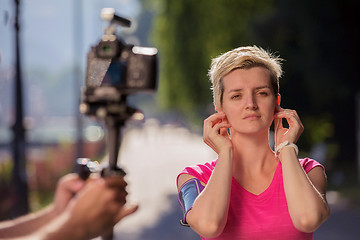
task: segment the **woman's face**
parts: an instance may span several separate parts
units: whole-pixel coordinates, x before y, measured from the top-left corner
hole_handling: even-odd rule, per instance
[[[222,110],[226,115],[229,122],[232,126],[232,135],[234,130],[241,133],[248,133],[267,132],[274,118],[276,99],[270,81],[270,74],[268,70],[262,67],[255,67],[248,69],[237,69],[231,72],[224,77],[223,78],[224,89]]]

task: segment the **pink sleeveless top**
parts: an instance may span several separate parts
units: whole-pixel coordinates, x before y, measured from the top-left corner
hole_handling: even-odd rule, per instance
[[[280,160],[272,181],[269,187],[259,195],[255,195],[244,189],[233,177],[232,182],[230,203],[227,223],[222,234],[219,237],[211,239],[222,240],[260,239],[263,240],[308,240],[312,239],[312,233],[306,233],[298,231],[293,225],[292,221],[289,214],[283,184],[283,179],[281,163]],[[188,174],[194,176],[204,183],[207,184],[213,170],[214,170],[217,160],[200,165],[185,168],[178,176],[182,174]],[[324,167],[314,160],[307,158],[299,160],[305,171],[307,173],[316,166]],[[207,239],[202,237],[202,239]]]

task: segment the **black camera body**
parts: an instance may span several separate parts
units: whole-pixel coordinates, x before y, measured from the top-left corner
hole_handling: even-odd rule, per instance
[[[91,51],[88,55],[88,65],[86,83],[86,87],[91,87],[112,86],[117,88],[121,92],[125,94],[147,91],[152,91],[156,89],[157,57],[157,50],[154,48],[141,47],[123,44],[119,39],[114,39],[112,40],[101,40],[96,47],[92,47]],[[99,79],[94,79],[92,73],[93,68],[98,68],[93,64],[100,64],[98,62],[109,63],[108,68],[101,82],[99,82]]]
[[[91,47],[87,57],[87,70],[82,102],[80,106],[80,112],[85,114],[103,118],[109,115],[118,116],[125,119],[129,117],[129,109],[126,104],[126,96],[136,93],[143,92],[151,92],[156,90],[157,84],[157,48],[143,47],[125,44],[115,33],[116,28],[115,24],[129,26],[131,21],[112,14],[110,18],[110,26],[105,29],[105,33],[99,43],[95,46]]]

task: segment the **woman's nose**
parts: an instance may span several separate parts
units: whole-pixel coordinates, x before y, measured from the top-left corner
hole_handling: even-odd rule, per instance
[[[246,109],[250,109],[252,110],[257,109],[257,106],[255,96],[251,95],[250,95],[246,97]]]

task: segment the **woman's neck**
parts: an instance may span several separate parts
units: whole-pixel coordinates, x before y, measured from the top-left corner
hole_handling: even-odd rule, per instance
[[[276,163],[276,160],[271,149],[269,145],[268,137],[268,133],[260,133],[256,134],[236,134],[232,136],[233,147],[234,153],[233,170],[234,174],[237,173],[245,173],[254,174],[265,171],[268,171],[269,168],[273,168]]]

